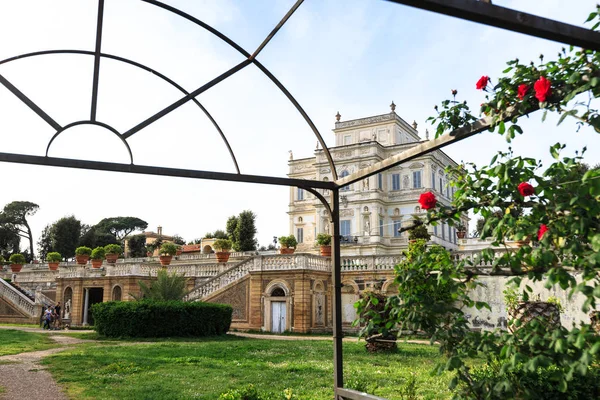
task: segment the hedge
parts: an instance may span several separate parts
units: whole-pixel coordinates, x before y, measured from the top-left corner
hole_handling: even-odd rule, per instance
[[[94,328],[99,334],[109,337],[154,337],[209,336],[225,334],[229,330],[232,316],[232,307],[228,305],[201,302],[163,301],[149,301],[145,300],[127,302],[117,301],[94,304],[91,309],[94,322]]]

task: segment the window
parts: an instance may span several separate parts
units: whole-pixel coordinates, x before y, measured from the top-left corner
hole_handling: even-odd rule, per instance
[[[346,170],[344,170],[340,175],[339,177],[342,178],[349,175],[349,172]],[[346,185],[341,188],[340,191],[349,191],[350,189],[350,185]]]
[[[446,197],[450,198],[450,183],[448,183],[446,187]]]
[[[347,238],[351,236],[351,221],[349,220],[341,220],[340,223],[340,235],[343,237]]]
[[[453,228],[453,234],[454,232],[453,239],[454,244],[458,243],[457,242],[456,229],[457,228]]]
[[[413,171],[413,188],[421,188],[421,171]]]
[[[433,171],[432,174],[431,185],[432,189],[435,189],[436,175],[435,171],[434,173]]]
[[[442,177],[440,177],[439,180],[439,189],[440,193],[443,193],[443,184]]]
[[[401,235],[400,231],[399,231],[401,228],[401,221],[394,221],[393,224],[393,233],[394,237],[400,237]]]
[[[392,174],[392,190],[395,191],[400,190],[400,174]]]
[[[442,239],[445,240],[445,225],[446,224],[442,223],[441,228],[442,235]]]
[[[297,228],[297,234],[296,236],[298,243],[303,243],[303,228]]]
[[[352,143],[352,136],[350,135],[344,135],[343,140],[343,145],[348,145]]]
[[[384,174],[380,173],[378,175],[378,188],[379,190],[383,190],[383,175]]]
[[[452,228],[449,224],[448,226],[448,239],[451,243],[452,241]]]
[[[297,191],[297,200],[302,201],[300,200],[304,200],[304,190],[300,188],[298,188]]]
[[[385,220],[381,219],[379,221],[379,234],[380,236],[384,236],[384,221]]]
[[[434,227],[434,236],[438,236],[438,228],[436,224]]]

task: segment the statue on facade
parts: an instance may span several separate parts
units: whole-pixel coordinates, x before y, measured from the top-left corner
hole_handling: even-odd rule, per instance
[[[68,299],[65,303],[64,307],[64,311],[63,318],[66,319],[70,319],[71,309],[71,299]]]
[[[370,235],[370,223],[369,219],[366,219],[365,222],[364,227],[365,231],[365,235]]]
[[[368,191],[369,189],[369,180],[370,179],[367,178],[363,179],[363,189],[364,191]]]
[[[289,155],[289,160],[293,160],[293,154],[292,150],[290,150],[288,151]]]
[[[410,184],[410,181],[408,176],[406,174],[403,178],[403,186],[404,188],[408,188]]]

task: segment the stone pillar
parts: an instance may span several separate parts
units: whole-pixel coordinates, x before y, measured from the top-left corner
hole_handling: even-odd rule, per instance
[[[88,324],[88,317],[89,297],[89,288],[84,288],[84,302],[83,321],[82,325],[87,326]]]

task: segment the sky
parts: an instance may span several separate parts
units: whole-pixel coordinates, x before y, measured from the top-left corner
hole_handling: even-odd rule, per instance
[[[434,130],[425,120],[434,113],[433,106],[450,97],[452,88],[476,110],[485,97],[474,85],[481,75],[497,78],[509,60],[537,61],[539,53],[552,60],[563,45],[379,0],[306,0],[257,58],[285,85],[306,111],[330,147],[333,143],[334,115],[339,111],[343,120],[387,113],[392,100],[397,105],[396,112],[409,123],[416,121],[422,138],[426,129]],[[259,245],[268,245],[274,236],[288,235],[289,188],[262,185],[196,180],[0,163],[0,206],[15,200],[32,201],[40,206],[38,213],[29,219],[36,243],[44,226],[70,214],[87,224],[93,225],[105,217],[134,216],[148,221],[150,231],[161,225],[165,234],[178,234],[188,241],[225,226],[227,218],[248,209],[256,213]],[[296,109],[262,72],[251,65],[197,97],[219,123],[234,151],[242,173],[285,177],[290,149],[296,158],[312,157],[317,140]],[[143,63],[192,91],[243,60],[239,53],[205,30],[173,14],[138,0],[105,0],[102,51]],[[97,0],[35,0],[24,2],[0,1],[0,59],[40,50],[61,49],[94,50]],[[235,172],[230,156],[217,131],[197,106],[190,102],[133,135],[128,141],[136,164],[226,172]],[[0,73],[61,125],[89,119],[94,57],[86,55],[48,55],[22,59],[0,65]],[[97,119],[122,133],[182,97],[182,93],[155,75],[118,61],[101,60]],[[222,32],[251,54],[292,5],[292,0],[174,0],[165,2],[195,16]],[[577,132],[573,120],[556,127],[557,117],[551,116],[542,124],[540,112],[519,123],[526,132],[511,144],[515,154],[531,156],[549,163],[548,146],[560,141],[567,144],[566,155],[587,146],[586,161],[592,165],[600,162],[600,137],[588,128]],[[0,85],[0,152],[44,155],[54,129]],[[49,150],[49,156],[128,163],[128,153],[119,138],[102,127],[83,125],[70,128],[56,138]],[[493,3],[581,26],[597,2],[585,0],[497,0]],[[456,160],[486,165],[496,152],[509,146],[499,134],[484,133],[443,150]]]

